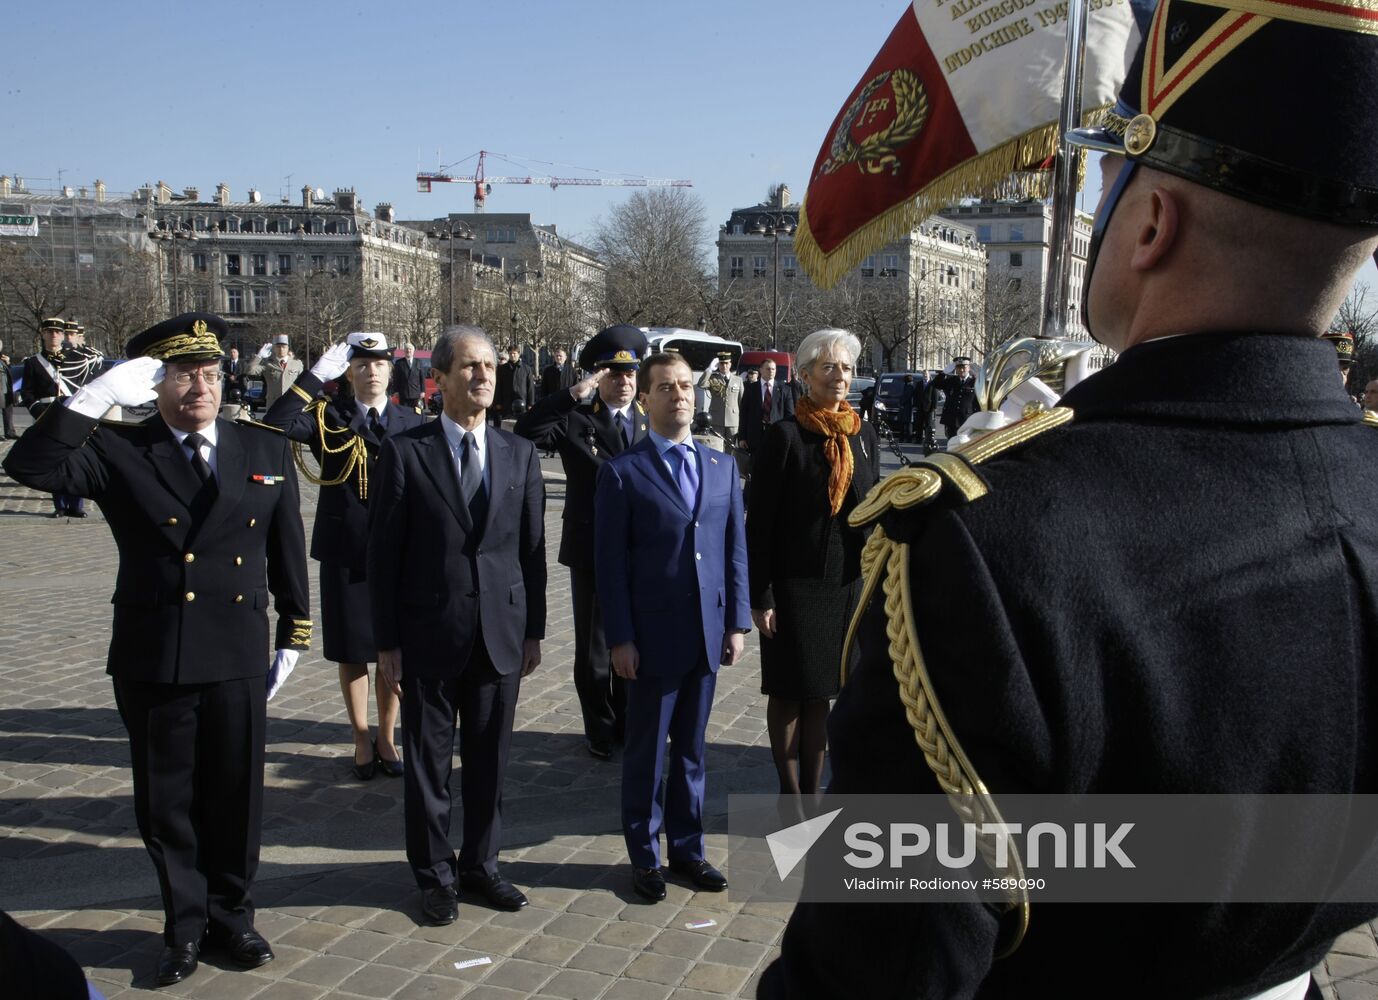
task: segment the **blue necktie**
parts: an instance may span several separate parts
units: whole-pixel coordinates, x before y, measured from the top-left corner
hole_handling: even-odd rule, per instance
[[[691,514],[695,509],[699,483],[699,477],[692,445],[688,444],[675,446],[682,450],[679,454],[679,465],[677,477],[677,484]]]

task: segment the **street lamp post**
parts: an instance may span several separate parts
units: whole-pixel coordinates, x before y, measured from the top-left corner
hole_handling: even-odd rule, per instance
[[[184,222],[170,229],[165,221],[160,220],[155,228],[148,232],[148,238],[155,241],[160,245],[167,243],[172,256],[173,283],[172,310],[174,314],[180,312],[180,289],[179,284],[181,247],[177,245],[179,241],[193,241],[197,239],[189,223]]]
[[[773,351],[777,348],[778,316],[779,244],[781,234],[791,237],[796,227],[795,217],[789,214],[764,214],[757,216],[752,232],[756,235],[772,237],[773,243],[772,298],[770,346]]]
[[[447,242],[449,252],[448,289],[448,325],[455,325],[454,298],[454,245],[456,240],[470,241],[476,238],[474,232],[462,221],[450,219],[444,228],[439,228],[428,231],[427,234],[430,238]]]

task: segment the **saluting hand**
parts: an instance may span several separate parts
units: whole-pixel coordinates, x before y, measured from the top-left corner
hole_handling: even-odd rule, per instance
[[[593,393],[610,369],[604,368],[598,370],[593,374],[570,387],[571,394],[576,401],[581,401]]]
[[[269,342],[265,342],[256,354],[261,359],[267,359],[272,354],[273,348],[272,344]]]
[[[398,697],[402,696],[401,684],[402,676],[402,658],[400,649],[379,650],[377,665],[378,683],[384,685]]]
[[[323,382],[338,378],[348,369],[349,362],[350,344],[341,342],[332,346],[320,356],[316,363],[311,367],[311,374]]]
[[[634,642],[626,642],[611,648],[611,658],[614,671],[617,675],[625,680],[635,680],[639,663],[639,654]]]

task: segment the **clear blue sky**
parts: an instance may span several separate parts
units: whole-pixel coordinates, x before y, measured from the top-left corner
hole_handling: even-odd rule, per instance
[[[429,195],[416,193],[414,174],[488,150],[521,156],[523,167],[491,159],[488,173],[587,175],[566,163],[616,173],[692,179],[714,232],[734,207],[756,203],[777,180],[802,197],[815,156],[834,115],[907,6],[904,0],[706,0],[677,4],[627,0],[372,3],[251,0],[217,5],[167,0],[78,1],[61,4],[17,4],[6,14],[6,57],[0,64],[4,141],[0,146],[0,173],[20,174],[35,188],[83,184],[102,178],[110,190],[126,192],[161,178],[175,189],[196,185],[206,198],[224,180],[237,201],[253,186],[271,200],[284,193],[296,201],[303,183],[327,190],[353,185],[367,208],[391,200],[402,219],[472,210],[472,190],[463,184],[439,185]],[[525,212],[573,237],[585,238],[626,189],[495,186],[487,210]]]
[[[579,175],[581,171],[538,164],[539,160],[592,167],[606,172],[692,179],[715,230],[734,207],[758,202],[771,182],[787,181],[799,197],[827,126],[907,5],[899,0],[767,2],[710,0],[681,4],[595,0],[507,4],[462,2],[396,3],[243,2],[211,4],[135,0],[115,3],[18,4],[7,16],[6,58],[0,72],[4,125],[0,172],[23,175],[33,187],[76,184],[103,179],[112,192],[163,179],[175,189],[197,185],[205,198],[224,180],[237,201],[253,186],[274,200],[283,192],[297,200],[301,186],[355,186],[367,207],[390,200],[403,218],[472,210],[472,188],[440,184],[430,195],[416,193],[415,171],[459,160],[483,148],[528,157],[529,171],[490,159],[489,173]],[[597,219],[627,193],[623,189],[495,187],[487,210],[527,212],[573,236],[589,235]]]

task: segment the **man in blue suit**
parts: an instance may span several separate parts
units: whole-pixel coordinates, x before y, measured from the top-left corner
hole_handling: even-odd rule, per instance
[[[627,682],[627,707],[622,789],[622,821],[637,894],[653,901],[665,898],[666,888],[660,865],[659,834],[665,827],[669,868],[702,890],[723,891],[727,879],[704,858],[703,816],[705,736],[718,667],[739,661],[750,622],[742,499],[735,462],[696,444],[689,433],[695,409],[693,372],[678,354],[652,354],[642,363],[637,383],[650,423],[650,434],[599,470],[595,501],[595,573],[605,632],[615,672]],[[659,793],[668,735],[670,739],[668,787],[663,802]]]

